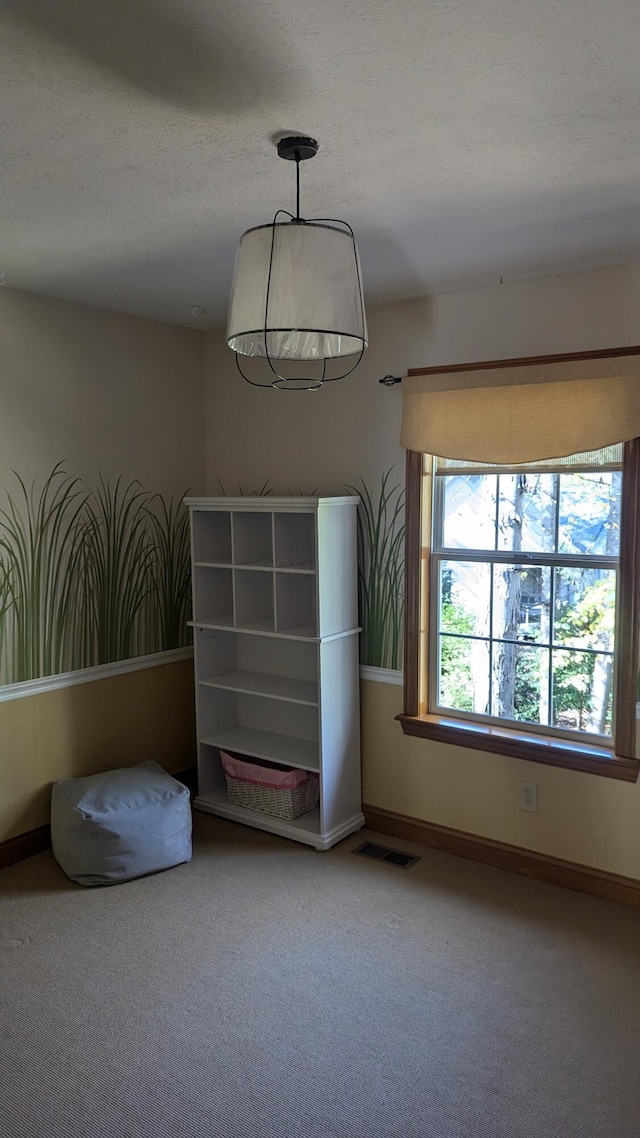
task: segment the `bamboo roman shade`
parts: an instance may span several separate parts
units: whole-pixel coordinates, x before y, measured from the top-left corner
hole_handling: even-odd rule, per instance
[[[594,470],[605,471],[614,471],[623,469],[624,444],[620,443],[596,451],[580,452],[569,456],[530,462],[509,463],[507,466],[494,463],[475,462],[471,460],[436,457],[434,465],[435,475],[465,474],[518,473],[544,474],[590,472]]]
[[[403,410],[401,443],[406,449],[469,462],[496,465],[524,465],[602,449],[640,436],[640,354],[590,359],[573,359],[495,368],[413,376],[403,380]]]

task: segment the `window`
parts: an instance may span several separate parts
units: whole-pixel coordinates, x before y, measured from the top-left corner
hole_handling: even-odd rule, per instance
[[[613,719],[614,657],[622,479],[622,446],[552,468],[548,465],[518,470],[461,467],[453,462],[435,462],[431,575],[429,710],[500,723],[527,724],[530,729],[572,738],[577,733],[598,743],[611,743]]]
[[[640,438],[568,458],[508,466],[468,460],[437,459],[409,450],[407,454],[407,540],[405,628],[405,709],[399,719],[408,734],[632,781],[637,780],[636,719],[640,593]]]

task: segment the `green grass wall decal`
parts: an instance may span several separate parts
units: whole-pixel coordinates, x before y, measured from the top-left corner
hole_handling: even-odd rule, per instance
[[[402,668],[404,585],[404,489],[401,485],[389,486],[393,467],[383,474],[378,492],[370,490],[362,479],[360,489],[350,486],[346,488],[361,498],[358,513],[358,553],[360,622],[362,626],[361,647],[361,663],[368,666],[395,669]]]
[[[20,476],[16,475],[20,489],[17,501],[8,494],[8,508],[0,510],[0,550],[3,562],[5,592],[3,598],[3,647],[6,651],[4,682],[17,682],[55,673],[62,668],[69,631],[69,619],[76,602],[74,580],[78,562],[80,518],[88,495],[82,493],[79,480],[67,477],[58,464],[46,480],[40,494],[36,495],[35,484],[28,490]]]
[[[139,613],[153,586],[152,567],[157,552],[149,538],[148,521],[144,508],[148,496],[134,482],[122,489],[121,477],[112,485],[100,478],[96,494],[87,501],[86,513],[84,578],[85,596],[97,645],[97,663],[104,663],[127,658],[133,654],[133,633]]]
[[[147,609],[152,621],[151,630],[148,634],[150,642],[155,641],[166,649],[181,647],[184,643],[185,622],[189,615],[191,579],[189,516],[182,504],[173,500],[168,503],[159,495],[155,495],[150,503],[157,508],[156,514],[149,507],[145,507],[149,522],[156,553],[152,569],[154,584]]]
[[[35,482],[29,489],[17,473],[18,494],[7,494],[6,506],[0,509],[0,684],[9,684],[182,646],[189,642],[190,579],[188,513],[180,500],[146,492],[137,481],[125,486],[121,477],[112,482],[101,477],[94,493],[66,473],[59,462],[38,491]]]

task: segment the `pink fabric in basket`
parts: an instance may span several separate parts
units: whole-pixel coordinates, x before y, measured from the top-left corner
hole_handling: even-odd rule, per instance
[[[277,770],[257,765],[232,756],[221,749],[220,754],[221,760],[225,773],[236,780],[276,789],[294,789],[304,784],[311,777],[308,772],[300,770]]]

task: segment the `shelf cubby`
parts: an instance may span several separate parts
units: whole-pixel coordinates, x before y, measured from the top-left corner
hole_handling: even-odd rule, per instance
[[[234,572],[235,614],[235,627],[261,631],[274,631],[274,579],[273,572],[268,570],[264,571],[245,570],[236,568]]]
[[[221,511],[193,511],[192,516],[193,552],[193,559],[196,564],[206,564],[227,565],[232,563],[231,512]]]
[[[276,574],[276,631],[293,635],[315,637],[317,633],[317,611],[315,577],[308,575],[286,574]]]
[[[247,758],[266,759],[273,762],[295,768],[319,772],[318,746],[309,741],[290,736],[245,727],[241,724],[235,724],[227,728],[212,732],[202,738],[201,742]]]
[[[314,572],[316,567],[315,519],[312,513],[274,513],[274,554],[276,567],[304,572]]]
[[[319,806],[293,820],[286,820],[231,803],[224,788],[213,788],[207,793],[202,795],[199,802],[199,808],[235,821],[290,838],[323,848],[320,844],[322,837]]]
[[[233,627],[234,621],[233,598],[233,578],[231,569],[195,565],[194,570],[194,620],[213,624]]]
[[[228,796],[225,778],[218,747],[208,743],[201,743],[199,750],[199,804],[200,808],[261,829],[277,832],[285,836],[303,840],[318,839],[321,834],[319,806],[295,819],[286,820],[241,806],[231,802]]]
[[[255,695],[291,703],[298,703],[317,708],[319,700],[318,689],[318,654],[316,645],[292,640],[229,633],[197,634],[198,670],[200,684],[211,688]]]
[[[239,754],[313,771],[319,771],[318,720],[317,708],[262,698],[256,695],[225,691],[211,691],[209,700],[205,694],[200,711],[200,742]]]
[[[273,567],[273,557],[272,517],[270,513],[241,511],[233,514],[233,559],[235,565],[247,565],[263,567]]]
[[[307,681],[287,677],[275,676],[263,673],[243,670],[232,670],[226,673],[216,675],[199,681],[205,686],[271,698],[293,703],[298,703],[318,707],[317,686]]]

